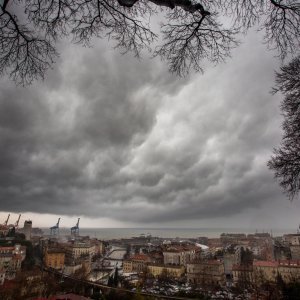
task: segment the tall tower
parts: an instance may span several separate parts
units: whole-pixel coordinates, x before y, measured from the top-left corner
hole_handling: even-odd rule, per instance
[[[25,220],[24,224],[24,228],[22,229],[24,229],[25,239],[27,240],[31,240],[32,223],[32,221],[30,220]]]

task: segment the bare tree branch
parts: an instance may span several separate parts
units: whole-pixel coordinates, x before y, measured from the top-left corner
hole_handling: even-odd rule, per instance
[[[161,27],[162,44],[154,49],[154,56],[159,55],[168,62],[170,70],[180,75],[186,75],[191,68],[197,71],[202,71],[202,59],[208,59],[215,63],[222,61],[229,55],[232,48],[237,46],[236,34],[241,31],[246,32],[250,27],[257,25],[265,32],[264,41],[270,49],[278,49],[278,54],[282,59],[291,53],[296,53],[299,48],[300,12],[299,1],[285,0],[128,0],[23,0],[17,1],[5,0],[0,8],[0,73],[10,73],[12,78],[19,83],[26,84],[37,78],[43,78],[45,72],[52,64],[57,55],[55,44],[61,37],[71,35],[74,42],[89,45],[93,37],[107,38],[115,41],[115,47],[120,48],[122,52],[132,51],[138,57],[143,49],[151,50],[154,41],[160,36],[152,31],[149,20],[153,14],[157,14],[159,7],[164,21]],[[22,18],[25,23],[21,23],[13,11],[22,4],[25,8]],[[232,18],[233,23],[232,27],[224,27],[220,20],[223,16]]]
[[[8,72],[14,81],[21,84],[26,84],[31,83],[33,79],[43,78],[46,70],[51,66],[57,53],[51,42],[47,39],[34,36],[33,32],[23,25],[19,24],[17,17],[6,9],[8,2],[7,0],[1,8],[2,12],[0,15],[0,74]]]
[[[268,163],[269,168],[275,172],[275,176],[279,181],[280,184],[291,200],[300,192],[300,56],[299,56],[291,61],[288,65],[282,67],[280,72],[276,74],[276,85],[273,92],[282,92],[285,96],[281,104],[281,108],[284,118],[283,126],[284,134],[280,148],[274,149],[274,154]]]
[[[229,54],[231,48],[237,45],[237,43],[234,38],[235,32],[232,30],[220,29],[220,24],[217,23],[211,15],[202,15],[198,16],[197,14],[189,15],[188,14],[184,17],[179,13],[175,12],[176,16],[172,16],[173,23],[167,24],[163,26],[162,30],[165,42],[162,46],[157,48],[155,54],[160,56],[167,60],[170,66],[170,70],[180,75],[185,75],[191,67],[198,71],[202,71],[201,64],[202,59],[206,58],[214,62],[218,62],[224,60]]]

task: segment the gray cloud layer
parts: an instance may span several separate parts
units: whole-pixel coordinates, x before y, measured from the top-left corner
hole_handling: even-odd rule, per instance
[[[162,63],[156,60],[137,60],[128,55],[122,56],[100,43],[94,49],[83,49],[79,47],[64,47],[62,57],[43,83],[36,83],[27,89],[16,87],[6,79],[1,80],[0,103],[0,209],[7,211],[26,211],[46,213],[107,217],[124,221],[143,222],[158,222],[204,218],[213,218],[236,215],[250,208],[259,208],[264,204],[283,197],[266,166],[266,161],[280,138],[279,97],[272,97],[269,92],[273,83],[273,73],[275,61],[263,47],[257,44],[254,36],[250,36],[247,43],[235,51],[232,60],[215,68],[209,68],[204,75],[193,75],[189,78],[180,79],[169,74]]]

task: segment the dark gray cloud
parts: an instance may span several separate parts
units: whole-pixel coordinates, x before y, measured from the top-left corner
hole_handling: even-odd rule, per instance
[[[271,207],[274,200],[283,197],[266,166],[273,147],[280,141],[280,118],[278,107],[280,96],[271,96],[270,91],[273,81],[273,72],[277,65],[276,60],[257,41],[255,35],[250,35],[246,43],[233,53],[233,59],[222,65],[208,69],[204,75],[194,74],[184,79],[170,75],[161,61],[145,58],[139,61],[129,55],[123,56],[109,49],[105,43],[99,42],[95,48],[85,49],[75,46],[61,45],[62,56],[44,82],[39,82],[28,88],[16,87],[6,79],[1,80],[0,98],[0,210],[13,212],[22,211],[71,215],[81,215],[93,218],[104,217],[127,222],[153,223],[196,220],[200,218],[212,219],[242,214],[250,210],[258,210],[265,206]]]

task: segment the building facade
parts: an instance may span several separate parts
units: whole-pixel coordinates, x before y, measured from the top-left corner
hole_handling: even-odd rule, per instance
[[[91,259],[95,254],[95,246],[87,242],[74,242],[74,243],[67,245],[65,251],[66,249],[66,263],[71,264],[72,264],[77,260],[84,257],[88,257],[91,261]]]
[[[163,251],[164,265],[181,265],[186,266],[187,264],[195,259],[198,251],[200,251],[199,247],[191,246],[172,245],[168,247]]]
[[[187,279],[189,283],[200,285],[225,285],[225,271],[223,262],[219,260],[204,260],[196,262],[187,264]]]
[[[147,264],[152,260],[146,255],[142,254],[138,254],[128,259],[123,261],[123,272],[126,273],[140,273],[146,270],[147,268]]]
[[[21,265],[26,256],[26,247],[16,244],[15,246],[9,247],[0,247],[0,270],[4,271],[5,273],[5,278],[9,279],[13,279],[15,276],[17,272],[21,270]]]
[[[65,254],[64,250],[60,249],[48,249],[45,251],[44,258],[44,263],[46,267],[57,269],[63,269],[65,264]]]
[[[148,271],[151,276],[156,277],[165,277],[170,278],[177,279],[181,277],[185,274],[185,270],[184,266],[176,265],[163,265],[153,264],[149,264],[148,267]]]
[[[31,239],[32,225],[32,221],[30,220],[26,220],[24,223],[23,232],[25,235],[25,239],[30,241]]]

